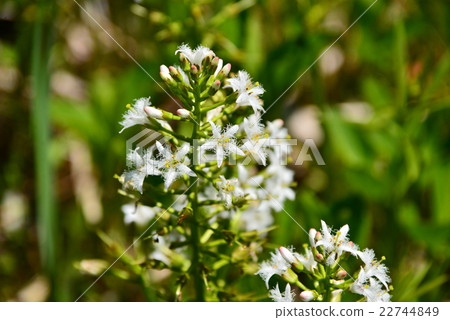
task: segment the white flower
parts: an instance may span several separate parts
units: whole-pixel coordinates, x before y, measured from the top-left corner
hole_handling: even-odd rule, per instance
[[[387,290],[383,290],[380,283],[376,280],[374,278],[370,278],[366,284],[362,284],[357,281],[350,286],[350,290],[355,293],[365,296],[368,302],[389,302],[391,297]]]
[[[224,86],[224,88],[231,87],[234,92],[238,91],[238,97],[236,101],[237,106],[251,106],[256,114],[260,110],[264,110],[262,106],[262,101],[258,96],[264,93],[264,89],[260,86],[252,83],[250,75],[244,71],[239,71],[236,76],[227,80],[228,84]]]
[[[376,260],[374,250],[366,248],[364,251],[358,251],[358,255],[365,264],[359,273],[357,281],[360,283],[366,283],[368,278],[374,277],[380,281],[384,285],[387,290],[388,288],[388,284],[391,280],[387,273],[388,273],[388,269],[385,265],[380,262]]]
[[[211,121],[208,122],[211,124],[212,130],[213,138],[208,139],[200,148],[201,151],[206,150],[210,150],[214,149],[216,152],[216,158],[218,167],[222,167],[221,166],[225,157],[231,153],[243,156],[245,155],[242,150],[238,147],[236,143],[236,139],[234,136],[240,127],[237,125],[232,126],[223,131],[221,129],[221,125],[217,126]]]
[[[271,156],[271,163],[275,162],[279,164],[286,163],[287,156],[291,153],[292,149],[290,142],[288,139],[288,133],[287,129],[283,127],[284,122],[280,119],[277,119],[271,122],[267,122],[266,130],[273,152]]]
[[[148,123],[148,115],[145,111],[145,108],[151,105],[150,101],[150,97],[146,98],[142,98],[135,100],[133,106],[129,108],[129,110],[124,114],[123,119],[120,123],[123,127],[120,132],[120,133],[127,128],[140,124],[144,124]]]
[[[140,226],[145,226],[150,220],[154,218],[157,213],[161,211],[161,209],[157,207],[152,208],[138,203],[132,203],[121,206],[121,208],[124,215],[124,220],[125,224],[135,223]]]
[[[152,148],[147,150],[142,153],[139,152],[139,148],[135,149],[136,150],[131,150],[127,155],[127,159],[131,166],[136,169],[128,171],[123,174],[124,180],[124,188],[132,188],[142,193],[142,189],[144,180],[146,176],[151,175],[157,175],[161,172],[153,165],[153,161],[151,160]]]
[[[316,247],[323,246],[324,250],[328,255],[327,260],[327,264],[331,265],[340,257],[343,252],[348,252],[356,256],[358,253],[358,249],[356,245],[349,241],[347,235],[349,230],[349,226],[345,225],[334,235],[331,234],[331,228],[329,228],[323,220],[321,221],[322,227],[322,239],[316,242]]]
[[[294,302],[294,293],[291,289],[290,284],[286,284],[285,292],[283,293],[280,292],[278,283],[277,283],[275,288],[269,291],[270,295],[269,296],[276,302]]]
[[[250,172],[250,169],[256,169],[253,167],[249,168],[240,163],[237,164],[238,174],[238,179],[244,192],[249,198],[254,200],[263,199],[266,197],[266,193],[264,189],[261,188],[261,184],[263,184],[264,178],[262,175],[255,174],[255,172]]]
[[[269,193],[268,200],[272,208],[276,210],[282,210],[282,206],[285,200],[288,199],[293,200],[295,197],[295,193],[290,186],[293,181],[294,173],[293,171],[283,166],[275,164],[271,164],[265,172],[271,175],[266,179],[265,184],[265,188]]]
[[[271,210],[266,201],[262,201],[259,205],[252,205],[244,211],[242,212],[241,216],[241,220],[244,225],[244,229],[247,231],[258,230],[263,230],[273,225],[274,219],[272,215]]]
[[[185,143],[176,153],[172,153],[169,148],[164,147],[159,141],[156,141],[156,145],[159,152],[158,160],[154,161],[155,167],[159,170],[165,181],[164,186],[167,190],[170,186],[176,179],[184,174],[194,177],[197,175],[188,167],[189,160],[186,156],[190,148],[189,144]]]
[[[271,254],[271,258],[269,261],[265,261],[260,264],[260,270],[255,274],[259,275],[265,282],[268,289],[269,286],[269,281],[272,276],[277,274],[281,276],[287,269],[289,265],[277,249],[276,252]]]
[[[220,178],[221,180],[216,183],[216,184],[219,189],[219,196],[225,203],[225,207],[229,208],[232,206],[233,198],[241,198],[245,195],[239,185],[239,181],[235,178],[230,179],[228,180],[224,178],[221,174]]]
[[[243,123],[241,125],[246,134],[247,139],[242,146],[242,150],[246,151],[253,155],[253,157],[259,164],[266,165],[266,159],[267,155],[266,148],[269,143],[266,133],[264,131],[264,125],[259,122],[260,118],[258,114],[254,114],[249,117],[244,119]]]
[[[213,51],[212,50],[208,48],[203,46],[199,46],[195,49],[193,50],[186,44],[182,44],[175,53],[176,54],[180,52],[181,53],[188,59],[191,64],[194,64],[198,66],[201,66],[203,60],[207,55],[211,54],[215,56]]]
[[[282,119],[277,119],[275,120],[270,122],[270,121],[267,122],[267,126],[266,127],[268,132],[271,139],[285,139],[288,137],[288,133],[287,128],[283,127],[284,123]]]
[[[295,258],[300,261],[300,262],[304,267],[307,270],[312,273],[314,272],[317,267],[317,263],[311,250],[310,249],[306,249],[306,254],[304,255],[299,254],[296,252],[293,253]]]

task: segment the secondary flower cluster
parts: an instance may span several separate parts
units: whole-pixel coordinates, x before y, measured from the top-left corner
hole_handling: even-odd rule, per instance
[[[314,228],[309,231],[310,246],[305,245],[303,254],[295,252],[293,248],[281,247],[271,254],[271,259],[262,263],[257,273],[265,282],[269,289],[269,282],[273,276],[278,275],[277,280],[283,279],[286,284],[284,291],[280,291],[279,283],[269,292],[271,298],[275,301],[281,301],[292,302],[297,300],[304,301],[340,301],[344,293],[355,293],[363,296],[362,300],[371,302],[380,301],[390,301],[389,286],[390,279],[387,267],[381,261],[377,261],[373,249],[359,250],[358,246],[348,239],[349,228],[347,224],[334,233],[322,220],[322,229],[319,233]],[[351,276],[340,265],[353,256],[363,263],[357,272],[357,276]]]

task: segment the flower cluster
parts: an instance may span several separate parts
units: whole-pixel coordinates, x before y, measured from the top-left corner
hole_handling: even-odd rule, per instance
[[[344,292],[359,294],[363,296],[363,300],[371,302],[380,301],[390,301],[389,286],[390,279],[387,268],[381,261],[377,261],[373,249],[359,250],[358,246],[348,239],[349,225],[344,226],[334,233],[322,220],[322,228],[320,232],[312,228],[309,232],[309,238],[310,246],[305,245],[303,254],[295,252],[293,248],[280,247],[276,252],[271,254],[271,259],[262,263],[257,273],[265,282],[269,289],[269,282],[273,276],[278,275],[277,280],[282,279],[287,282],[284,293],[280,291],[278,282],[269,292],[271,298],[275,301],[340,301]],[[352,256],[363,263],[354,278],[345,271],[340,264]],[[291,286],[295,286],[295,290]]]
[[[179,105],[177,111],[150,104],[150,98],[140,98],[130,105],[121,122],[122,130],[133,127],[149,129],[159,134],[161,139],[149,142],[148,146],[129,150],[127,156],[129,167],[119,179],[123,185],[121,192],[134,200],[135,204],[124,206],[125,221],[143,226],[147,225],[158,216],[162,217],[155,226],[158,242],[150,256],[167,264],[170,253],[177,254],[185,248],[183,267],[177,269],[182,279],[193,279],[197,287],[214,285],[214,272],[231,263],[236,264],[247,259],[257,260],[255,251],[261,249],[251,244],[253,237],[265,234],[273,221],[272,213],[281,210],[286,199],[294,199],[293,182],[294,174],[286,165],[291,149],[286,142],[288,135],[281,119],[264,123],[261,117],[264,110],[260,96],[265,92],[262,86],[252,80],[246,71],[231,72],[231,64],[226,64],[211,50],[202,46],[192,49],[187,45],[181,45],[176,52],[179,57],[179,66],[160,66],[160,75]],[[204,267],[207,258],[219,254],[221,245],[229,248],[234,243],[240,251],[233,256],[233,260],[225,260],[208,269]],[[248,254],[242,254],[242,243],[247,243],[246,250],[253,250]],[[212,296],[215,290],[208,290]],[[163,250],[163,255],[156,253]]]
[[[128,105],[128,110],[120,123],[124,129],[137,125],[154,130],[164,136],[164,141],[156,141],[150,148],[129,150],[128,159],[131,168],[121,176],[125,188],[139,191],[143,195],[146,178],[150,176],[161,176],[165,190],[171,188],[176,180],[183,182],[185,187],[192,183],[191,177],[198,179],[201,191],[209,188],[209,195],[203,194],[203,201],[210,202],[215,212],[221,206],[225,209],[240,209],[243,213],[241,217],[241,225],[246,230],[263,230],[272,224],[272,210],[280,211],[285,199],[294,199],[294,193],[291,187],[293,183],[293,172],[284,165],[290,152],[290,146],[283,141],[289,136],[280,119],[265,124],[261,121],[262,101],[259,96],[265,91],[260,85],[253,83],[249,74],[243,70],[235,74],[230,74],[231,64],[226,64],[209,49],[201,46],[193,50],[188,45],[181,45],[176,52],[180,57],[180,66],[171,67],[161,66],[160,74],[173,94],[177,96],[183,104],[175,114],[151,105],[149,97],[136,100],[133,106]],[[183,123],[190,122],[195,126],[191,136],[180,135],[169,121]],[[258,165],[264,166],[263,170],[258,169]],[[211,192],[211,185],[217,192]]]

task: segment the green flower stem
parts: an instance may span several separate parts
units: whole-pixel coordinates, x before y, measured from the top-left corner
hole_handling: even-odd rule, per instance
[[[176,139],[191,143],[192,143],[192,138],[190,138],[177,134],[174,132],[159,125],[155,125],[153,126],[149,126],[150,129],[160,132],[164,133],[167,135],[171,136]]]
[[[223,109],[221,113],[222,114],[220,114],[212,119],[210,120],[215,123],[215,122],[219,120],[224,116],[229,115],[236,111],[239,108],[235,105],[236,104],[232,105]],[[209,125],[209,123],[205,123],[202,127],[202,129],[206,129]]]
[[[223,201],[221,200],[205,200],[207,201],[202,201],[197,204],[200,206],[205,206],[217,204],[223,204]]]
[[[151,289],[150,290],[151,284],[148,277],[148,271],[146,268],[142,268],[139,278],[141,284],[143,288],[144,293],[147,301],[154,301],[156,300]]]
[[[198,184],[198,177],[193,184],[193,191],[190,196],[190,199],[192,203],[193,215],[191,222],[191,241],[193,253],[192,256],[192,262],[190,270],[194,283],[196,294],[196,301],[204,301],[204,294],[205,286],[200,268],[201,267],[200,244],[198,225],[199,212],[198,195],[199,191]],[[199,122],[201,122],[201,113],[200,108],[199,93],[194,89],[195,102],[194,107],[194,126],[192,134],[192,140],[199,138]],[[197,158],[197,150],[193,149],[193,160]]]
[[[175,195],[180,194],[180,195],[185,193],[184,191],[180,190],[169,189],[167,190],[163,190],[156,188],[152,185],[149,183],[144,182],[145,189],[146,188],[153,190],[151,191],[160,194],[166,194]]]
[[[295,282],[295,286],[296,285],[300,288],[305,291],[312,291],[308,288],[302,283],[298,280]]]
[[[205,113],[218,107],[225,104],[225,101],[220,101],[222,102],[219,102],[215,104],[202,108],[201,112],[204,113]]]

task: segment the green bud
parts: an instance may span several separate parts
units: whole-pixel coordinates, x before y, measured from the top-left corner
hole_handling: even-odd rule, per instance
[[[180,53],[179,58],[180,61],[180,65],[183,71],[188,72],[190,69],[190,64],[188,60],[184,54]]]
[[[221,83],[219,80],[215,80],[211,86],[208,91],[208,94],[212,96],[213,95],[217,92],[220,87]]]
[[[289,283],[294,284],[298,281],[298,277],[296,273],[290,268],[286,268],[288,269],[282,274],[282,278]]]
[[[181,74],[178,69],[172,66],[168,67],[170,74],[175,80],[179,82],[183,82],[183,78]]]
[[[304,268],[303,264],[298,261],[297,262],[293,262],[292,265],[296,271],[301,272],[305,269]]]
[[[202,63],[202,69],[209,69],[209,65],[210,66],[212,61],[214,57],[214,52],[212,51],[210,51],[203,60]]]
[[[199,72],[198,68],[194,65],[191,65],[190,70],[191,75],[195,78],[197,78],[197,76]]]
[[[217,56],[213,58],[210,65],[212,69],[218,68],[217,67],[220,59],[219,58],[219,56],[218,58]]]

